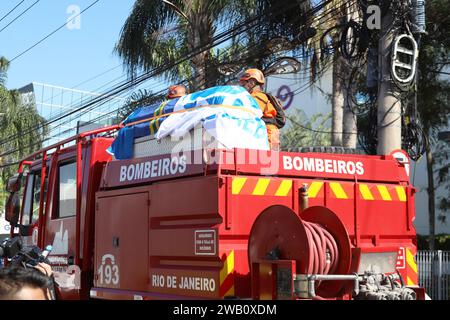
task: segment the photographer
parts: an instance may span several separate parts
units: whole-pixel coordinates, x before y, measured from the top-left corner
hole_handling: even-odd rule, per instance
[[[52,249],[52,246],[48,246],[43,250],[36,246],[24,246],[21,237],[15,237],[11,239],[6,239],[0,243],[0,258],[7,258],[9,262],[8,266],[0,270],[0,300],[4,299],[49,300],[56,300],[56,291],[57,285],[54,278],[52,270],[47,259],[47,257]]]
[[[14,266],[11,266],[0,269],[0,300],[55,300],[54,281],[52,275],[51,267],[43,262],[32,268],[26,268]]]

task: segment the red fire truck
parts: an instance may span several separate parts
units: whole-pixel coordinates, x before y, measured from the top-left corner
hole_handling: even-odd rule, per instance
[[[119,127],[110,127],[84,133],[38,151],[22,161],[18,172],[9,182],[10,199],[7,219],[14,226],[11,236],[22,236],[29,245],[54,246],[49,259],[60,283],[61,295],[67,299],[223,299],[356,299],[405,300],[424,299],[424,290],[418,287],[417,266],[414,259],[416,251],[414,188],[409,182],[407,163],[392,156],[372,156],[326,152],[278,152],[232,149],[202,149],[115,161],[106,151],[113,141],[112,135]]]

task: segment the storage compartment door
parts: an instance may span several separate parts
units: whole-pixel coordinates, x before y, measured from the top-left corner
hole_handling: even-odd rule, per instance
[[[148,287],[148,208],[149,198],[148,193],[139,193],[108,197],[99,198],[97,204],[95,234],[95,279],[94,283],[95,287],[111,288],[127,290],[146,291]]]

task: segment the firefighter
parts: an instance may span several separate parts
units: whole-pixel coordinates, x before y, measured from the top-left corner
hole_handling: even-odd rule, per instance
[[[172,100],[170,99],[178,98],[182,96],[186,95],[186,87],[182,85],[173,85],[168,88],[168,90],[167,99]]]
[[[280,135],[279,130],[284,124],[280,126],[277,122],[277,115],[284,119],[284,113],[282,107],[281,108],[277,105],[278,101],[275,101],[275,98],[262,91],[262,87],[265,83],[265,78],[262,72],[258,69],[247,69],[239,79],[240,83],[252,96],[258,103],[263,113],[262,119],[266,124],[267,131],[270,149],[276,151],[280,151]],[[277,114],[278,109],[281,114],[283,115]]]
[[[155,109],[154,114],[155,116],[159,116],[163,114],[165,106],[166,106],[169,101],[174,99],[179,98],[187,94],[187,91],[185,86],[181,85],[173,85],[168,88],[168,91],[166,97],[167,100],[164,101]],[[150,129],[150,134],[153,135],[157,132],[162,121],[161,117],[150,121],[149,127]]]

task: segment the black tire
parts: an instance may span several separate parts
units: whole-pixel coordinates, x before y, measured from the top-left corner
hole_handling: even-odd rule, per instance
[[[285,151],[291,152],[304,153],[318,153],[339,154],[353,154],[364,155],[365,153],[364,151],[359,149],[342,147],[336,146],[317,146],[313,147],[305,147],[293,148],[289,148]]]

